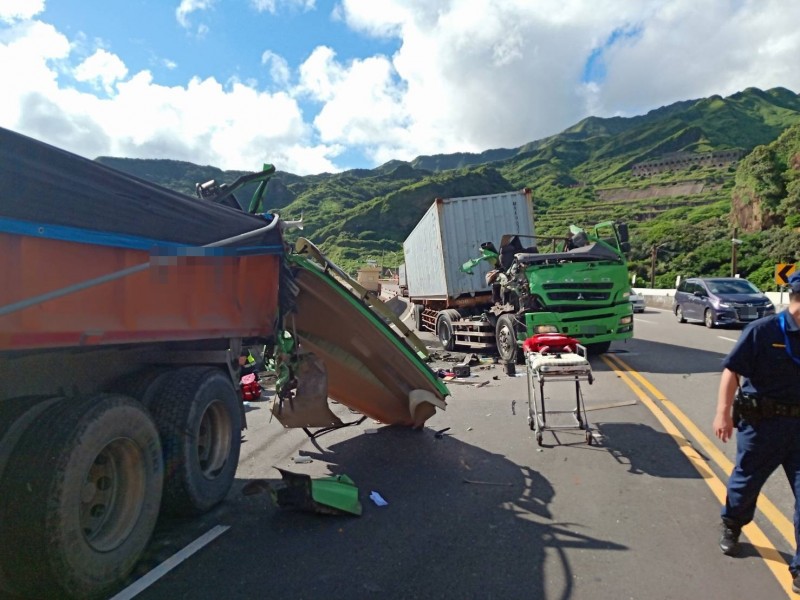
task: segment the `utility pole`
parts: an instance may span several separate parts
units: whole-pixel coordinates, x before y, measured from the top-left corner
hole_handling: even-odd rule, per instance
[[[651,262],[650,285],[651,289],[655,289],[655,278],[656,262],[658,250],[667,245],[670,242],[664,242],[657,245],[653,244],[651,252]]]
[[[741,240],[737,239],[738,229],[737,227],[734,227],[733,234],[731,241],[732,246],[731,253],[731,277],[736,277],[737,269],[737,245],[741,243]]]
[[[650,288],[653,289],[655,288],[655,270],[656,262],[657,246],[653,244],[651,252],[651,261],[650,284]]]

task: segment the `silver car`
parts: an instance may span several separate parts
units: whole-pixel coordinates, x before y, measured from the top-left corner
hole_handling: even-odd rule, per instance
[[[642,295],[637,293],[633,290],[631,290],[629,298],[634,313],[643,313],[646,306],[644,298]]]

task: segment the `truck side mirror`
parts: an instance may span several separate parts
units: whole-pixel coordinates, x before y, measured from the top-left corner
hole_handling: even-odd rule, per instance
[[[630,242],[626,241],[622,242],[620,242],[620,250],[624,253],[629,253],[631,249],[631,247]]]
[[[629,236],[628,227],[626,223],[617,223],[617,232],[620,243],[620,248],[629,241]],[[628,246],[628,250],[622,250],[625,251],[629,251],[630,248]]]

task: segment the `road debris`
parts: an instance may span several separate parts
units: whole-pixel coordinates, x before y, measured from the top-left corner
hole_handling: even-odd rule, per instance
[[[376,491],[372,491],[369,496],[372,501],[378,506],[387,506],[388,502]]]
[[[507,482],[497,482],[487,481],[473,480],[464,478],[463,481],[465,483],[482,485],[497,486],[504,486],[508,487],[513,486],[513,483]]]

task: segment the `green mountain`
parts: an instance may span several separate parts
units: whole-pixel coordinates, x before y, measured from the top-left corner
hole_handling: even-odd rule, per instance
[[[370,257],[389,267],[402,263],[402,242],[435,198],[472,195],[532,188],[539,235],[561,235],[570,223],[589,225],[611,218],[629,222],[632,236],[631,270],[637,277],[637,286],[652,280],[656,287],[674,287],[675,276],[731,274],[732,236],[742,240],[736,271],[766,289],[773,289],[774,264],[797,261],[800,248],[795,229],[800,225],[800,185],[796,175],[800,167],[795,151],[800,123],[800,95],[780,87],[766,91],[750,88],[730,96],[681,101],[632,118],[588,118],[556,135],[515,148],[419,157],[410,162],[391,161],[374,169],[358,169],[335,174],[300,176],[278,171],[268,184],[266,209],[275,209],[288,219],[304,218],[303,235],[319,244],[332,259],[352,271]],[[243,173],[166,160],[138,160],[102,157],[98,161],[192,195],[196,184],[212,179],[230,183]],[[237,195],[242,205],[249,205],[249,190]]]

